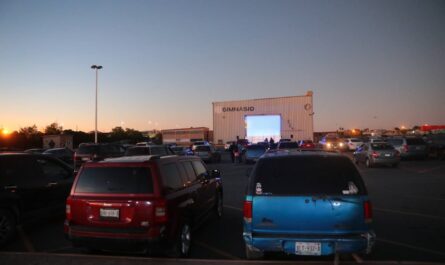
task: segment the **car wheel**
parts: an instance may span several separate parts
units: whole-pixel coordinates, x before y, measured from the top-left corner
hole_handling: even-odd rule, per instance
[[[371,168],[372,166],[371,162],[369,158],[366,158],[366,159],[365,163],[366,167]]]
[[[215,209],[216,214],[219,219],[222,218],[223,212],[223,200],[221,192],[217,192],[216,200]]]
[[[250,248],[246,245],[245,244],[246,259],[250,260],[261,259],[263,258],[264,254],[262,252],[258,251],[256,251]]]
[[[0,246],[4,245],[10,240],[13,238],[16,231],[16,221],[14,215],[9,211],[5,209],[0,209]]]
[[[190,253],[191,243],[191,226],[189,222],[185,222],[181,227],[178,235],[177,240],[174,245],[173,251],[169,254],[169,256],[175,258],[188,257]]]

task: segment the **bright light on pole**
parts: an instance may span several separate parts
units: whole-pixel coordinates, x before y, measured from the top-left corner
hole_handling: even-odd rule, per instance
[[[92,64],[91,69],[95,69],[96,73],[96,82],[95,99],[95,143],[98,143],[97,130],[97,117],[98,107],[97,109],[98,101],[98,70],[102,69],[103,67],[100,65],[93,65]]]

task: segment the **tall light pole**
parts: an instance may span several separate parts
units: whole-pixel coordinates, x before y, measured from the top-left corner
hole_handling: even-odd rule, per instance
[[[97,109],[98,97],[98,70],[102,69],[103,67],[100,65],[92,65],[91,68],[96,70],[96,82],[95,99],[95,143],[98,143],[97,130],[97,113],[98,107]]]

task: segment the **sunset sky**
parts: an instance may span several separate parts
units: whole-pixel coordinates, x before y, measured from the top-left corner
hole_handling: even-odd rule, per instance
[[[88,1],[40,1],[0,0],[0,127],[12,130],[36,124],[40,129],[53,122],[57,122],[67,129],[94,131],[95,72],[89,67],[94,63],[104,67],[99,73],[99,131],[109,131],[116,126],[145,130],[197,126],[212,127],[212,102],[219,101],[303,95],[309,90],[314,91],[315,131],[335,130],[339,127],[350,128],[390,128],[426,124],[445,124],[445,1],[296,1],[227,0],[177,1]]]

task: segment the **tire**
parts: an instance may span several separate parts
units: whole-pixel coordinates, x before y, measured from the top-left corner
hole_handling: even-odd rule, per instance
[[[221,219],[223,214],[223,198],[221,192],[217,192],[216,199],[215,208],[215,212],[218,219]]]
[[[192,229],[190,223],[186,221],[182,225],[178,233],[177,239],[175,243],[174,244],[173,249],[169,255],[170,257],[175,258],[184,258],[189,256],[190,254],[191,242],[191,231]]]
[[[4,209],[0,209],[0,246],[2,246],[9,242],[14,236],[16,232],[16,220],[13,214],[8,210]]]
[[[369,158],[366,158],[365,164],[367,168],[371,168],[372,166],[372,164]]]
[[[246,259],[251,260],[262,259],[264,255],[262,252],[256,251],[251,249],[246,245],[245,244],[245,249]]]

